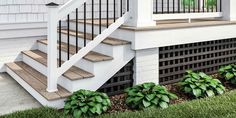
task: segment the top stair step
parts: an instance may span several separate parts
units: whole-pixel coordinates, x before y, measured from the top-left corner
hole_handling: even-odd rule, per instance
[[[68,79],[74,81],[72,80],[77,80],[82,79],[94,77],[94,75],[81,69],[77,67],[74,66],[72,67],[62,75],[68,78]],[[44,65],[45,66],[47,66],[47,54],[42,52],[38,50],[31,50],[29,51],[23,51],[22,53],[33,59],[38,62]]]
[[[67,98],[67,97],[71,95],[71,93],[62,87],[60,86],[58,86],[58,90],[59,91],[50,93],[46,91],[47,87],[47,80],[46,76],[43,75],[28,65],[23,62],[17,62],[13,63],[9,63],[5,65],[22,79],[36,91],[42,96],[49,101],[50,101]]]
[[[113,58],[109,56],[95,52],[92,51],[88,53],[84,58],[85,59],[92,62],[98,62],[112,60]],[[69,45],[70,48],[69,53],[73,55],[76,53],[76,46],[72,45]],[[67,52],[67,50],[68,44],[63,42],[62,43],[62,47],[61,45],[62,51]],[[48,45],[48,43],[47,39],[41,39],[43,40],[39,40],[36,42],[41,43],[47,45]],[[78,48],[79,51],[81,48]]]
[[[130,44],[130,42],[114,38],[109,37],[105,39],[105,41],[104,39],[102,43],[114,46],[123,45]],[[92,34],[88,33],[86,33],[86,39],[88,40],[92,40]],[[82,32],[78,32],[78,37],[80,38],[84,38],[84,33]],[[75,36],[76,36],[76,32],[72,30],[70,30],[69,33],[70,35]],[[62,29],[62,34],[68,34],[68,33],[67,29]],[[96,37],[96,35],[93,36]]]

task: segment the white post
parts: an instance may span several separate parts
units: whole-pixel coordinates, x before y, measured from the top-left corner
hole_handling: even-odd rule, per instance
[[[222,6],[223,18],[224,20],[235,21],[236,19],[236,5],[235,7],[236,3],[236,0],[222,0]]]
[[[156,24],[155,20],[154,22],[152,17],[153,15],[153,0],[130,0],[130,9],[129,13],[130,11],[130,16],[129,20],[125,23],[125,25],[137,27],[153,26],[157,25]]]
[[[159,84],[159,48],[151,48],[153,49],[137,50],[136,51],[134,62],[134,85],[141,84],[148,82],[152,82],[156,84]]]
[[[48,27],[47,31],[48,47],[47,51],[48,57],[47,66],[48,64],[47,73],[47,91],[49,92],[53,92],[58,91],[57,86],[57,82],[58,78],[56,78],[57,64],[57,22],[58,24],[57,19],[58,9],[58,5],[52,2],[46,5],[48,8],[48,20],[47,27]]]

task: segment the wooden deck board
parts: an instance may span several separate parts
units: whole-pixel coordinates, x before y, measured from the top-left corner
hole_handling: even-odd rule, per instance
[[[188,19],[187,18],[185,19],[180,19],[168,20],[164,20],[156,21],[156,26],[140,27],[139,28],[133,27],[123,25],[119,28],[126,30],[139,31],[158,30],[172,29],[181,28],[199,27],[209,26],[226,25],[230,25],[235,24],[236,26],[236,22],[234,21],[228,21],[216,18],[210,18],[196,19],[192,19],[192,22],[190,23],[188,23]],[[89,19],[85,21],[87,24],[91,24],[93,20]],[[102,19],[102,26],[106,26],[106,20]],[[99,24],[99,20],[97,19],[95,19],[94,22],[95,25],[97,25]],[[113,20],[111,19],[109,19],[109,24],[113,23]],[[79,23],[83,23],[83,20],[78,20]],[[72,20],[71,22],[76,22],[76,20]]]
[[[62,75],[64,76],[71,80],[85,79],[86,78],[94,77],[94,75],[81,69],[74,66],[71,68]],[[36,61],[46,66],[47,66],[47,54],[42,52],[38,50],[32,50],[28,51],[23,51],[24,55],[25,54]]]
[[[38,80],[46,86],[47,86],[47,77],[42,74],[33,68],[23,62],[15,62],[18,66],[22,67],[25,71],[29,73]],[[54,93],[56,93],[63,98],[70,96],[71,94],[70,92],[66,90],[62,87],[59,85],[58,86],[58,91]]]
[[[83,58],[89,61],[96,62],[105,61],[112,60],[113,58],[109,56],[95,52],[92,51],[90,52]],[[69,49],[70,54],[74,55],[76,52],[76,46],[72,45],[70,45],[70,51]],[[67,43],[62,42],[62,51],[67,52],[67,47],[68,47]],[[48,44],[47,39],[41,39],[43,40],[38,40],[38,42],[46,45]],[[79,50],[82,48],[78,48]],[[58,46],[59,48],[59,45]]]
[[[71,94],[70,93],[64,89],[61,88],[60,87],[58,92],[54,92],[50,93],[46,91],[47,86],[36,78],[30,73],[25,70],[24,67],[27,67],[25,66],[22,67],[22,62],[18,62],[16,63],[10,63],[6,64],[8,68],[12,70],[14,72],[20,77],[35,90],[41,95],[45,98],[50,101],[59,99],[67,97]],[[32,69],[31,72],[33,71]],[[35,72],[34,73],[35,75]]]

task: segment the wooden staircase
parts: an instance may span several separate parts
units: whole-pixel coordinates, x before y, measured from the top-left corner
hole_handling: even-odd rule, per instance
[[[48,106],[59,108],[62,108],[67,97],[71,95],[71,93],[80,89],[96,90],[100,87],[111,77],[117,72],[134,57],[134,53],[131,49],[130,42],[123,40],[118,39],[114,37],[108,37],[99,45],[92,51],[90,52],[81,60],[62,75],[58,80],[58,91],[49,93],[46,89],[47,89],[47,47],[48,43],[47,39],[42,39],[37,41],[38,49],[34,50],[26,50],[21,53],[23,60],[18,62],[8,63],[6,65],[7,69],[6,70],[9,75],[10,75],[23,87],[36,99],[43,105]],[[72,56],[76,53],[76,47],[73,43],[75,40],[76,32],[71,28],[69,34],[71,38],[71,44],[66,44],[66,38],[64,37],[61,44],[62,56],[62,64],[66,60],[67,46],[70,46],[69,54]],[[79,32],[79,42],[83,42],[84,38],[83,32]],[[86,40],[88,42],[92,40],[91,35],[88,31],[87,33]],[[67,35],[67,29],[62,30],[63,35]],[[81,44],[78,49],[83,46]],[[70,22],[75,22],[74,20]]]

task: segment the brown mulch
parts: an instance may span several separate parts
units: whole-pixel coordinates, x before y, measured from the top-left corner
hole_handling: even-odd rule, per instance
[[[125,94],[121,94],[119,95],[111,96],[110,98],[112,106],[111,107],[108,112],[109,113],[120,112],[131,111],[125,103],[126,94],[125,96]],[[177,98],[179,99],[171,100],[170,104],[177,104],[182,103],[186,101],[190,101],[196,98],[190,95],[188,95],[181,91],[179,85],[176,83],[174,84],[165,85],[166,88],[172,93],[176,94],[179,97]],[[233,85],[225,81],[221,76],[217,74],[215,74],[211,75],[215,78],[220,80],[225,87],[227,92],[231,90],[236,89],[236,85]]]
[[[119,95],[112,96],[110,97],[111,103],[111,109],[108,110],[108,113],[121,112],[130,111],[130,110],[126,104],[125,105],[125,101],[126,95],[125,94],[121,94]]]

